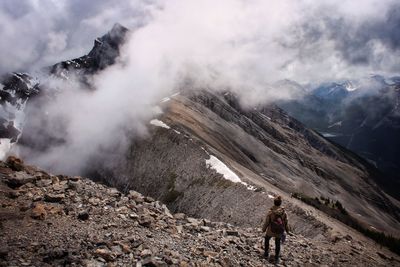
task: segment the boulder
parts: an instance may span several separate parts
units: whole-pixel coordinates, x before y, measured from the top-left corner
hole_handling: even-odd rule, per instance
[[[217,252],[211,251],[204,251],[203,254],[203,256],[208,257],[215,258],[218,254]]]
[[[154,220],[150,215],[146,214],[140,217],[138,223],[139,221],[139,225],[146,227],[150,227]]]
[[[177,220],[184,220],[186,217],[187,216],[183,213],[177,213],[172,216]]]
[[[23,171],[24,169],[24,164],[22,160],[21,159],[14,156],[9,156],[6,161],[6,162],[11,169],[15,171]]]
[[[77,217],[79,218],[77,219],[84,221],[89,219],[89,215],[88,211],[84,210],[86,211],[83,211],[79,212]]]
[[[36,181],[36,186],[41,187],[46,187],[51,185],[52,184],[52,180],[50,179],[40,179]]]
[[[234,236],[239,237],[240,235],[238,231],[234,230],[227,230],[226,233],[228,236]]]
[[[105,260],[108,261],[114,261],[116,257],[110,250],[106,249],[98,248],[100,249],[96,249],[94,253],[96,256],[100,257]]]
[[[9,187],[13,188],[17,188],[21,186],[29,183],[33,183],[36,179],[37,178],[24,172],[14,172],[13,174],[7,177],[6,182]]]
[[[47,193],[49,194],[45,194],[44,199],[45,201],[50,202],[57,203],[62,201],[65,197],[65,195],[63,194],[55,194]]]
[[[151,257],[152,255],[152,251],[149,249],[145,249],[140,252],[140,256],[143,258]]]
[[[148,203],[156,202],[155,201],[155,199],[149,196],[145,196],[147,197],[144,197],[144,201]]]
[[[40,203],[37,203],[34,207],[31,212],[31,217],[35,219],[42,220],[46,219],[47,213],[44,205]]]

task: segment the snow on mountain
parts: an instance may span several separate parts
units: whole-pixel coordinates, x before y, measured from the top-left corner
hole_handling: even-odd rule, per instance
[[[206,164],[212,169],[213,169],[218,173],[222,174],[224,178],[235,183],[242,183],[241,179],[230,169],[222,162],[216,157],[212,155],[210,155],[210,158],[206,160]]]
[[[350,81],[345,81],[343,85],[346,90],[350,92],[354,91],[358,89],[359,89],[359,87],[355,85]]]
[[[206,160],[206,162],[207,166],[216,171],[217,173],[222,174],[225,179],[230,181],[234,183],[238,183],[243,184],[247,188],[250,190],[254,190],[257,188],[244,182],[240,179],[238,175],[233,172],[229,167],[216,157],[210,154],[210,158]]]
[[[343,122],[344,121],[340,121],[336,122],[328,126],[328,128],[339,127],[341,127]]]
[[[387,78],[380,75],[372,75],[361,79],[340,85],[340,83],[323,84],[302,99],[286,102],[281,105],[289,114],[308,126],[315,129],[331,140],[353,151],[378,167],[386,175],[378,182],[399,199],[398,189],[400,185],[400,160],[400,143],[398,138],[400,127],[400,114],[399,110],[400,102],[400,78]],[[332,129],[336,130],[334,135],[326,135],[326,133],[332,133]]]
[[[161,121],[157,119],[154,119],[150,121],[150,124],[154,125],[154,126],[166,128],[166,129],[170,129],[170,127],[168,125]]]

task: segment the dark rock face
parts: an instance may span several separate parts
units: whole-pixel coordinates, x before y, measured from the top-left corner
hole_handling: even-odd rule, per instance
[[[5,75],[1,78],[1,82],[3,86],[0,92],[0,102],[2,105],[7,102],[20,108],[23,103],[31,96],[35,95],[39,93],[38,82],[29,75],[25,73],[13,73]]]
[[[11,140],[11,142],[16,142],[20,133],[20,129],[16,128],[16,123],[21,124],[23,120],[23,115],[22,113],[25,107],[27,100],[31,97],[39,94],[39,86],[37,81],[26,73],[11,73],[0,78],[0,138],[6,138]],[[22,125],[18,125],[19,128]]]
[[[257,228],[242,228],[226,223],[191,217],[184,214],[172,214],[164,204],[134,191],[124,193],[81,177],[55,176],[46,173],[32,166],[24,166],[23,175],[32,175],[37,177],[36,181],[22,185],[17,189],[10,188],[5,183],[7,177],[16,173],[8,164],[0,161],[0,173],[8,175],[0,177],[0,190],[7,194],[0,194],[0,226],[2,237],[0,241],[0,265],[9,266],[179,266],[265,266],[274,263],[273,246],[270,250],[271,257],[266,260],[263,256],[263,233]],[[312,240],[299,234],[287,236],[281,255],[281,264],[288,266],[322,265],[331,266],[396,266],[400,261],[399,257],[384,249],[354,232],[349,231],[347,235],[333,232]],[[45,195],[64,194],[63,202],[45,202],[36,198],[40,195],[45,199]],[[72,182],[78,186],[70,186]]]
[[[129,30],[119,24],[115,24],[113,28],[108,33],[94,41],[94,47],[87,55],[71,60],[61,62],[54,65],[49,68],[49,72],[54,75],[67,79],[71,72],[75,74],[83,82],[90,86],[87,75],[91,75],[115,63],[115,61],[119,55],[119,49],[124,42]]]

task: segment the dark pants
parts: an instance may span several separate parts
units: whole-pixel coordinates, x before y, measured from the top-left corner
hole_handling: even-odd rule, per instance
[[[280,250],[280,244],[281,239],[279,238],[275,238],[275,259],[277,259],[279,258]],[[266,236],[265,239],[265,250],[264,255],[267,256],[269,255],[269,242],[271,238],[272,237]]]

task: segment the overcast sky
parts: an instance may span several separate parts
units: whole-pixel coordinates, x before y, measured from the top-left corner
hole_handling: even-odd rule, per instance
[[[246,1],[236,0],[206,1],[108,0],[0,0],[0,7],[0,73],[17,70],[29,70],[55,63],[61,60],[80,56],[90,51],[94,38],[102,35],[110,29],[114,23],[118,22],[131,29],[142,27],[159,27],[165,42],[189,53],[195,53],[202,48],[185,39],[191,38],[201,45],[209,45],[207,53],[216,55],[223,53],[238,64],[243,64],[257,73],[263,71],[280,78],[284,77],[300,80],[311,80],[329,77],[333,79],[363,73],[399,73],[400,19],[400,2],[393,0],[296,0],[264,1],[254,0]],[[148,42],[161,41],[158,36],[147,36]]]

